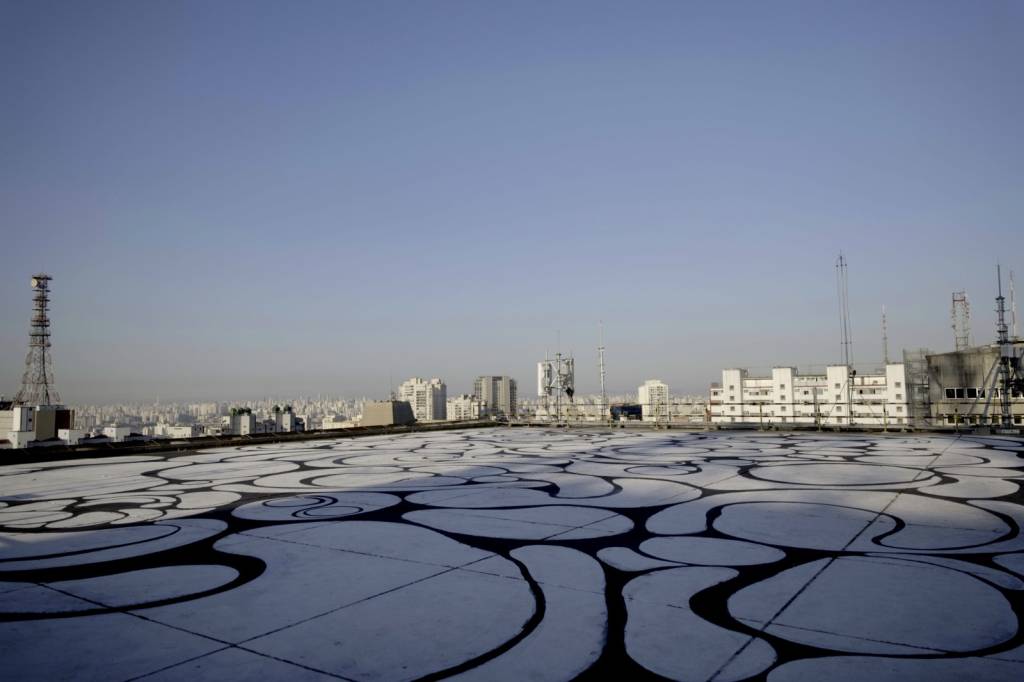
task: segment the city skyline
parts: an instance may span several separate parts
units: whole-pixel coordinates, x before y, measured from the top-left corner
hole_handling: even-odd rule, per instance
[[[58,4],[16,2],[3,5],[0,77],[12,104],[0,132],[0,218],[7,227],[0,257],[0,392],[13,396],[21,382],[31,307],[27,279],[40,269],[54,276],[51,312],[56,383],[66,403],[205,399],[326,393],[385,397],[405,376],[441,376],[458,396],[481,374],[509,375],[528,388],[537,361],[558,349],[576,355],[579,392],[597,393],[598,322],[604,322],[609,392],[623,393],[656,376],[680,393],[704,393],[723,367],[825,364],[841,361],[833,265],[840,250],[848,257],[855,360],[881,363],[881,306],[887,306],[889,348],[952,349],[950,293],[968,291],[975,342],[994,339],[995,261],[1024,272],[1005,245],[1020,237],[1024,143],[1015,132],[1024,110],[1020,5],[989,3],[646,5],[639,11],[602,3],[426,6],[311,4],[301,13],[272,3]]]

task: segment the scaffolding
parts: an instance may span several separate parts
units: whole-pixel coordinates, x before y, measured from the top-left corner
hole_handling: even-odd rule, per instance
[[[931,350],[924,348],[903,351],[903,361],[906,381],[908,408],[909,413],[908,422],[911,426],[919,428],[928,428],[931,424],[931,400],[929,390],[930,383],[927,356],[933,354]]]

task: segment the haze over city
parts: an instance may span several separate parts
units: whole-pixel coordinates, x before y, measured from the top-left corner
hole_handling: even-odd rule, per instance
[[[880,308],[888,310],[890,348],[951,348],[950,291],[968,291],[977,340],[994,336],[995,260],[1019,272],[1024,176],[1024,41],[1020,40],[1024,6],[1014,2],[788,3],[396,3],[2,2],[0,6],[0,80],[6,100],[0,132],[0,218],[4,224],[0,263],[0,391],[16,391],[23,369],[31,304],[26,280],[38,270],[54,275],[52,315],[57,382],[68,403],[155,399],[206,399],[323,393],[380,396],[409,376],[443,376],[453,393],[468,391],[479,374],[510,374],[529,392],[537,361],[557,347],[576,353],[579,392],[597,390],[598,321],[604,320],[609,392],[633,391],[645,378],[660,377],[680,393],[705,393],[724,367],[837,362],[840,356],[834,261],[841,250],[847,258],[856,361],[881,361]]]

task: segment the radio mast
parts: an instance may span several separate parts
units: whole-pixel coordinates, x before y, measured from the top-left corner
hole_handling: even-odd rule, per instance
[[[15,398],[16,403],[28,405],[61,405],[61,399],[55,387],[50,346],[50,322],[48,316],[49,292],[49,283],[53,278],[46,273],[39,273],[30,278],[33,291],[33,314],[31,321],[29,351],[26,357],[25,368],[21,387]]]

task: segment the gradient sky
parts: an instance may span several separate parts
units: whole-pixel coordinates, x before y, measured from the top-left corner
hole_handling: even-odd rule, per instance
[[[1024,278],[1024,2],[342,2],[0,1],[0,394],[18,390],[27,343],[31,273],[41,269],[53,274],[53,322],[57,385],[67,402],[310,394],[385,395],[390,377],[442,376],[451,394],[467,391],[478,373],[510,374],[532,396],[536,361],[558,344],[576,353],[579,391],[595,391],[598,320],[604,320],[610,391],[631,391],[646,378],[661,377],[677,392],[704,392],[723,367],[837,362],[840,357],[834,262],[840,249],[848,256],[855,359],[881,359],[880,307],[888,308],[890,347],[951,348],[950,292],[965,288],[972,299],[975,341],[994,337],[995,261]]]

